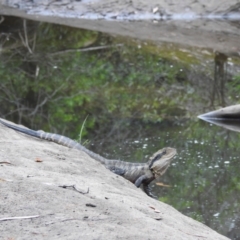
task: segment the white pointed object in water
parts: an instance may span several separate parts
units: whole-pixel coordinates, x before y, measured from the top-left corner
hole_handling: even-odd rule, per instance
[[[212,111],[198,116],[198,118],[199,118],[203,120],[214,124],[225,128],[233,131],[240,132],[240,104],[236,105],[233,105],[228,107],[222,108],[218,110]]]
[[[234,105],[223,108],[213,111],[203,114],[198,116],[198,118],[205,120],[208,120],[213,119],[211,120],[218,119],[233,119],[235,120],[240,119],[240,104],[236,104],[238,105]]]

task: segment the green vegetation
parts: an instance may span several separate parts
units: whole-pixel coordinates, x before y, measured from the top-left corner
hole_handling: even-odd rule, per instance
[[[199,83],[191,76],[195,74],[190,67],[199,61],[194,54],[171,45],[171,49],[166,44],[160,49],[149,43],[142,43],[140,48],[133,45],[134,42],[122,38],[118,39],[95,32],[50,24],[27,21],[21,24],[11,19],[5,23],[11,25],[13,34],[9,41],[3,41],[3,52],[0,65],[1,90],[0,102],[2,107],[1,115],[13,121],[18,122],[33,128],[42,128],[48,131],[63,133],[76,139],[77,132],[80,132],[81,124],[87,116],[89,116],[82,133],[82,137],[96,129],[101,129],[103,133],[106,126],[113,125],[117,121],[122,124],[130,124],[137,121],[145,124],[150,123],[154,124],[189,117],[200,110],[192,103],[197,102],[207,94],[211,94],[211,87],[200,85],[205,72],[201,72]],[[98,50],[92,51],[93,47],[98,47]],[[181,58],[181,64],[175,61]],[[19,30],[14,32],[14,25]],[[237,76],[234,82],[239,81]],[[193,86],[200,84],[199,88]],[[123,46],[118,45],[123,42]]]
[[[161,58],[156,54],[148,54],[130,46],[121,47],[113,43],[113,39],[97,33],[84,30],[78,30],[71,28],[43,23],[39,24],[32,22],[26,25],[21,35],[22,46],[12,43],[17,49],[8,46],[8,50],[1,56],[0,73],[2,91],[0,101],[3,107],[1,114],[16,122],[20,122],[30,127],[37,128],[44,128],[45,130],[62,132],[72,137],[76,137],[76,132],[80,132],[81,124],[87,115],[89,115],[86,127],[82,133],[84,137],[90,129],[110,124],[117,119],[129,119],[130,122],[135,120],[156,123],[171,117],[181,117],[185,115],[184,105],[178,102],[183,102],[187,97],[184,90],[187,88],[186,75],[179,64],[171,65],[169,61]],[[106,48],[95,51],[81,52],[82,47],[102,46],[107,44]],[[31,35],[25,32],[28,25],[36,30]],[[14,59],[8,60],[9,54],[15,54]]]

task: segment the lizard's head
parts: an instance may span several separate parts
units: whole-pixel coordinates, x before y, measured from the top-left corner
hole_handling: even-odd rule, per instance
[[[175,148],[174,148],[167,147],[160,150],[159,150],[151,156],[149,162],[148,160],[149,165],[149,169],[153,172],[154,176],[159,176],[163,175],[166,171],[177,152]]]

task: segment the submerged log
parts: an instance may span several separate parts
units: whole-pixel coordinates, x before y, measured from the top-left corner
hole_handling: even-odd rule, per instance
[[[200,115],[197,117],[203,120],[225,128],[233,131],[240,132],[240,104],[236,105],[235,105],[223,108]]]
[[[240,121],[240,104],[236,104],[238,105],[234,105],[219,109],[219,110],[212,111],[198,116],[198,118],[199,118],[206,121],[210,119],[218,119],[231,120],[229,119],[235,120],[239,119]]]

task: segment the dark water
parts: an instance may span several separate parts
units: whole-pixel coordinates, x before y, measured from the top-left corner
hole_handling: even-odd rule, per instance
[[[240,239],[240,172],[240,134],[202,121],[196,117],[202,113],[239,102],[240,78],[240,60],[224,53],[215,53],[208,49],[190,48],[166,43],[158,47],[150,42],[145,42],[82,30],[72,29],[54,25],[45,25],[32,22],[28,23],[28,35],[24,34],[24,24],[19,24],[19,19],[9,19],[13,24],[0,25],[2,53],[0,67],[1,105],[0,116],[28,126],[62,134],[76,138],[85,120],[82,140],[92,150],[106,157],[131,161],[146,161],[147,157],[162,147],[169,146],[176,148],[178,153],[171,166],[163,177],[156,181],[166,185],[162,187],[152,184],[154,194],[162,201],[171,205],[183,213],[234,239]],[[74,49],[89,48],[84,54]],[[99,47],[98,50],[92,51],[93,47]]]

